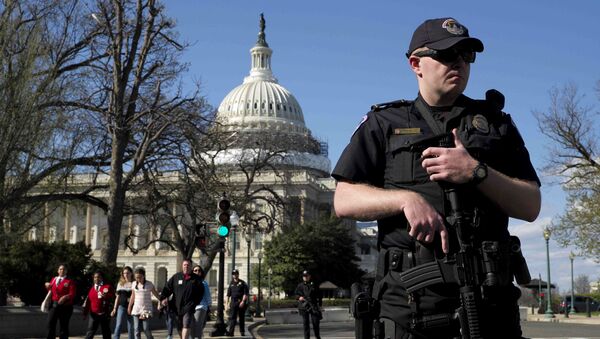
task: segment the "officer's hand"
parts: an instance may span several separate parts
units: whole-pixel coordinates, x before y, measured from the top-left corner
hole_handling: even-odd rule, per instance
[[[478,163],[468,152],[458,137],[457,129],[453,129],[452,133],[454,137],[455,148],[431,147],[426,149],[422,154],[422,166],[430,176],[430,181],[444,181],[456,184],[462,184],[471,181],[473,171]]]
[[[435,237],[435,233],[439,232],[441,240],[442,249],[444,253],[448,253],[449,249],[448,234],[444,224],[444,221],[440,214],[418,193],[411,192],[412,196],[408,199],[403,208],[404,213],[410,226],[409,235],[418,241],[429,243],[433,241]]]

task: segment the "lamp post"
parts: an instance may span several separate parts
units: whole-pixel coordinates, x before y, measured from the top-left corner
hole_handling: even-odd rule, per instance
[[[224,301],[223,303],[224,295],[224,242],[226,241],[222,237],[219,241],[219,261],[218,284],[218,288],[217,319],[214,325],[214,329],[210,336],[222,336],[226,334],[226,326],[224,320]]]
[[[269,293],[268,298],[268,308],[270,311],[271,307],[271,298],[272,294],[271,287],[271,276],[273,272],[271,267],[269,267],[268,270],[268,289]]]
[[[549,241],[551,233],[550,229],[549,228],[545,228],[543,234],[544,238],[546,242],[547,262],[547,280],[548,278],[547,287],[548,296],[547,303],[547,308],[545,314],[545,318],[554,318],[554,315],[551,306],[552,301],[551,286],[550,264],[549,249]]]
[[[247,245],[247,278],[248,290],[251,291],[250,283],[251,277],[250,266],[251,244],[251,239],[252,241],[251,234],[253,234],[249,231],[245,233],[245,238]],[[245,316],[246,320],[252,321],[252,315],[251,317],[250,307],[246,308]],[[251,300],[248,300],[248,306],[250,301]]]
[[[260,251],[257,256],[258,258],[258,293],[257,304],[255,314],[255,316],[260,317],[261,315],[261,263],[263,255],[262,251]]]
[[[541,312],[542,308],[542,295],[541,278],[541,273],[539,273],[538,286],[538,306],[539,304],[538,310],[538,314]]]
[[[575,314],[574,303],[575,298],[574,297],[574,288],[573,271],[573,265],[575,257],[575,254],[571,251],[569,255],[569,257],[571,264],[571,299],[570,308],[568,311],[568,313],[572,315]],[[566,311],[565,309],[565,313],[567,313],[567,309]]]
[[[236,259],[236,253],[237,235],[236,237],[237,231],[237,227],[239,224],[239,217],[235,211],[232,211],[230,218],[230,222],[232,226],[231,228],[232,230],[232,239],[231,237],[232,245],[232,252],[231,250],[232,256],[232,263],[231,270],[235,269],[236,267],[235,263]],[[231,272],[228,273],[231,274]]]

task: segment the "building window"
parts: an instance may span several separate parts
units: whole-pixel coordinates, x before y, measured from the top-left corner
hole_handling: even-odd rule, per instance
[[[263,237],[262,233],[256,233],[254,237],[254,242],[255,250],[259,251],[260,250],[262,249],[262,237]]]
[[[217,284],[217,277],[218,275],[217,270],[213,269],[211,269],[208,273],[208,280],[209,286],[216,286]]]

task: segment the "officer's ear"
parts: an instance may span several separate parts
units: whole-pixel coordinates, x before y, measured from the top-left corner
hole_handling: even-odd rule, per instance
[[[420,63],[421,58],[413,55],[410,55],[408,59],[409,65],[414,73],[418,76],[420,77],[422,74],[421,70]]]

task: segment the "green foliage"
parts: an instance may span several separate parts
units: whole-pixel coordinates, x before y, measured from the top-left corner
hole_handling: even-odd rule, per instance
[[[39,305],[47,293],[43,283],[50,281],[57,273],[57,269],[60,264],[66,264],[68,268],[68,277],[74,280],[78,286],[76,303],[81,300],[81,296],[86,294],[87,290],[82,286],[82,282],[88,281],[86,277],[87,268],[91,261],[91,249],[82,242],[71,244],[65,242],[49,243],[38,241],[14,242],[0,253],[0,289],[5,289],[11,294],[19,296],[26,305]]]
[[[329,281],[342,288],[349,288],[352,282],[356,281],[364,273],[358,267],[359,258],[355,254],[355,242],[348,227],[343,225],[340,219],[333,218],[311,223],[307,223],[286,228],[281,232],[274,235],[271,241],[265,243],[265,269],[271,267],[273,271],[272,285],[282,289],[289,295],[293,294],[296,286],[301,280],[301,272],[306,269],[310,270],[314,280],[320,282]]]

